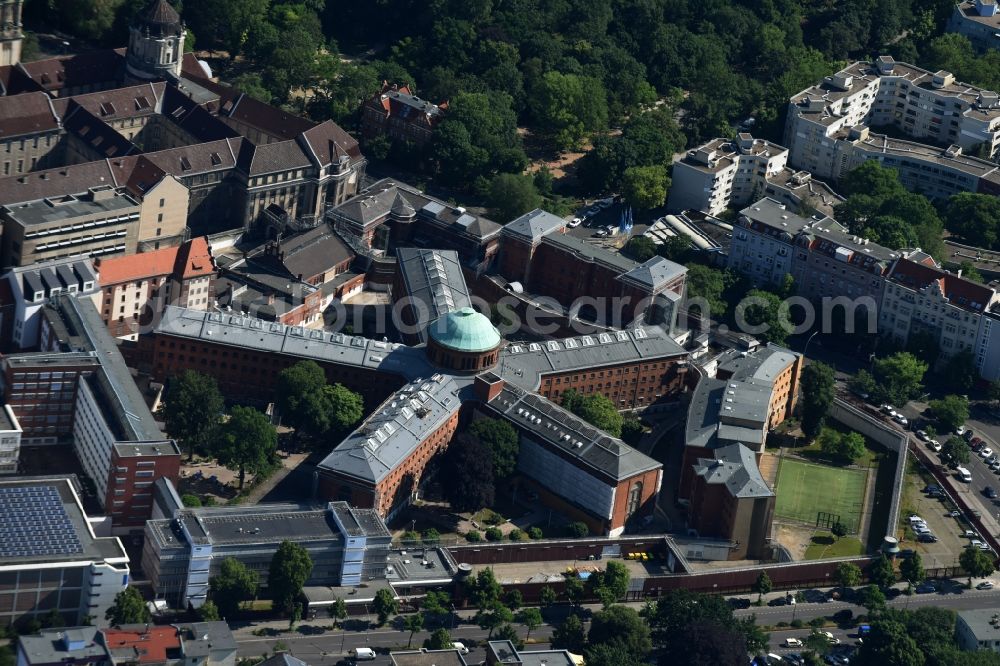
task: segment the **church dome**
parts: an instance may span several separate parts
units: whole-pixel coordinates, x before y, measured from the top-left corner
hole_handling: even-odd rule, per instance
[[[490,351],[498,347],[502,340],[499,333],[486,316],[469,307],[465,307],[459,310],[451,312],[431,324],[429,328],[429,335],[440,346],[456,351],[474,353]]]
[[[136,27],[152,36],[159,37],[182,34],[184,28],[179,14],[167,0],[155,0],[146,10],[139,15],[135,23]]]

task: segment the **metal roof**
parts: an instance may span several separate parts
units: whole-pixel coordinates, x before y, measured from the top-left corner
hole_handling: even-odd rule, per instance
[[[760,474],[753,451],[741,444],[737,443],[714,450],[715,459],[701,459],[694,465],[695,473],[705,479],[708,484],[724,484],[732,495],[739,498],[751,498],[770,497],[774,495]]]
[[[416,312],[416,322],[420,327],[418,334],[421,341],[426,341],[426,327],[440,317],[450,312],[471,306],[471,301],[457,252],[448,250],[427,250],[415,248],[399,248],[397,252],[398,265],[407,294],[413,302],[412,306]]]
[[[499,333],[487,317],[470,307],[465,307],[446,313],[428,327],[428,335],[442,346],[461,352],[485,352],[497,348],[503,340]]]
[[[623,274],[618,279],[622,281],[637,283],[654,292],[661,288],[670,282],[686,274],[688,269],[661,256],[656,256]]]
[[[557,231],[565,227],[566,221],[542,209],[535,209],[513,220],[503,227],[501,235],[515,236],[535,242],[547,235]]]

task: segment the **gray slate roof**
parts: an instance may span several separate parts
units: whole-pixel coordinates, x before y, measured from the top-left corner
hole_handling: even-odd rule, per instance
[[[534,343],[519,342],[510,344],[501,352],[499,372],[503,379],[530,391],[538,390],[542,374],[622,364],[644,359],[682,356],[688,353],[660,327],[650,326],[593,335]]]
[[[621,254],[590,243],[585,239],[565,233],[551,233],[541,238],[542,243],[556,246],[565,251],[572,252],[582,259],[609,267],[622,273],[626,273],[638,267],[638,263]]]
[[[520,427],[531,431],[534,439],[575,458],[580,461],[581,466],[617,482],[637,474],[662,467],[661,463],[637,451],[620,440],[593,426],[566,410],[538,395],[508,384],[487,406],[492,410]]]
[[[714,450],[715,459],[700,459],[694,466],[696,474],[704,478],[708,484],[724,484],[732,496],[740,498],[755,498],[770,497],[774,495],[760,474],[754,453],[744,445],[738,443]]]
[[[518,237],[532,242],[536,242],[545,236],[565,227],[566,221],[542,209],[535,209],[515,219],[505,225],[501,233],[505,235]]]
[[[366,368],[397,374],[409,379],[419,376],[430,376],[432,369],[422,349],[341,334],[285,325],[233,314],[214,313],[169,306],[153,331],[187,338],[204,340],[243,348],[289,355],[299,358]]]
[[[650,291],[655,291],[679,277],[687,273],[687,268],[663,257],[655,256],[619,277],[622,281],[639,283]]]
[[[412,453],[415,448],[457,412],[464,401],[472,398],[472,378],[436,374],[423,378],[416,378],[391,396],[350,435],[319,463],[319,467],[369,482],[379,482]]]

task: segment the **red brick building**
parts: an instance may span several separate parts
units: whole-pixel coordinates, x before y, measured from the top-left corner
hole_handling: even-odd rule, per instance
[[[381,90],[365,101],[361,111],[361,129],[363,138],[366,142],[378,136],[386,136],[394,141],[406,141],[422,146],[431,140],[435,126],[441,121],[447,106],[447,102],[436,105],[412,94],[409,87],[383,82]]]
[[[153,500],[153,483],[159,478],[178,479],[181,461],[181,451],[171,442],[125,442],[115,444],[112,450],[108,481],[104,501],[105,509],[111,517],[115,528],[142,528],[151,515]]]

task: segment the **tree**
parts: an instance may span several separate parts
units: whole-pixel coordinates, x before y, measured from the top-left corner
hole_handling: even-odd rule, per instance
[[[467,186],[479,179],[488,179],[499,173],[519,174],[528,163],[517,129],[517,115],[512,106],[514,100],[506,93],[493,90],[488,93],[462,91],[451,97],[446,114],[434,132],[429,152],[437,166],[439,180],[450,186]]]
[[[623,563],[612,560],[608,562],[604,571],[597,573],[595,581],[595,590],[599,597],[601,590],[606,590],[612,602],[622,599],[626,596],[631,578],[627,567]]]
[[[865,441],[863,436],[853,431],[842,434],[829,428],[823,428],[818,438],[821,450],[826,455],[832,458],[841,460],[846,463],[851,463],[863,455],[865,451]]]
[[[873,559],[869,569],[869,579],[880,588],[887,589],[893,585],[897,579],[896,573],[892,561],[885,557],[884,553],[879,553],[877,557]]]
[[[921,583],[926,577],[926,573],[922,565],[922,559],[919,552],[913,552],[909,557],[904,559],[900,564],[900,573],[903,579],[907,581],[910,586]]]
[[[531,177],[521,174],[502,173],[495,176],[490,182],[486,198],[492,216],[499,222],[504,224],[528,212],[541,207],[542,199],[537,190]]]
[[[218,621],[222,619],[218,608],[212,600],[206,600],[198,610],[198,614],[199,620],[203,622]]]
[[[517,612],[523,605],[523,596],[519,589],[513,589],[507,591],[503,596],[503,602],[505,606],[513,612]]]
[[[744,664],[748,651],[745,638],[731,627],[710,621],[699,620],[690,623],[686,629],[686,640],[679,644],[677,652],[670,652],[670,661],[660,660],[659,664]]]
[[[105,618],[113,626],[132,624],[149,623],[151,619],[151,614],[140,592],[134,587],[128,587],[116,595],[112,606],[106,610]]]
[[[541,611],[536,607],[522,609],[517,615],[517,621],[521,624],[525,626],[527,630],[525,640],[529,640],[531,631],[541,625],[543,621]]]
[[[553,649],[560,649],[569,651],[578,654],[582,653],[586,641],[583,624],[580,619],[576,614],[570,614],[563,623],[556,627],[552,635],[551,644]]]
[[[959,265],[958,270],[960,271],[961,277],[967,280],[980,283],[985,283],[986,281],[974,263],[969,260],[963,260]]]
[[[453,643],[449,632],[445,628],[440,628],[431,633],[430,637],[423,642],[423,647],[429,650],[447,650],[453,648]]]
[[[599,393],[583,396],[571,389],[564,392],[562,398],[562,405],[589,423],[615,437],[621,437],[623,418],[609,398]]]
[[[523,649],[524,643],[520,638],[513,626],[508,622],[497,627],[495,632],[496,640],[505,641],[510,641],[517,650]]]
[[[326,376],[322,368],[314,361],[304,360],[284,369],[278,374],[275,386],[274,401],[284,424],[299,429],[313,425],[312,420],[316,416],[310,412],[322,410],[312,409],[319,398],[326,383]]]
[[[772,582],[765,571],[761,571],[756,580],[754,586],[754,591],[758,591],[758,602],[761,601],[763,594],[769,593],[773,587]]]
[[[645,433],[645,428],[640,420],[632,414],[623,416],[622,431],[621,437],[623,441],[633,446],[637,445]]]
[[[807,436],[812,437],[818,435],[835,396],[835,380],[833,368],[821,362],[811,362],[803,369],[801,378],[802,396],[802,429]]]
[[[186,370],[170,379],[163,400],[162,411],[167,433],[187,449],[189,461],[193,458],[195,450],[205,446],[218,423],[225,403],[213,377],[190,370]]]
[[[842,522],[838,521],[833,524],[831,528],[831,532],[834,536],[838,538],[842,538],[849,533],[848,528]]]
[[[450,613],[451,601],[451,597],[447,592],[430,590],[426,594],[422,606],[422,610],[433,617],[444,617]]]
[[[446,451],[442,463],[442,467],[449,482],[443,486],[444,493],[454,511],[474,511],[493,504],[495,490],[492,451],[482,442],[466,433],[460,433]],[[490,539],[490,530],[485,535]]]
[[[573,74],[566,74],[553,70],[542,75],[529,99],[531,110],[541,134],[559,150],[575,148],[588,133],[604,129],[607,123],[607,97],[601,82],[595,78]]]
[[[325,434],[328,439],[340,439],[354,428],[362,419],[364,415],[364,402],[362,396],[339,383],[331,384],[322,388],[323,406],[328,412],[328,426]]]
[[[509,477],[516,470],[519,447],[519,439],[517,431],[505,420],[490,418],[476,419],[470,426],[468,432],[491,450],[493,462],[493,470],[495,478],[502,479]]]
[[[885,610],[886,604],[886,596],[877,585],[870,585],[860,590],[860,603],[868,612],[870,617],[878,614]]]
[[[972,389],[979,374],[972,352],[965,349],[953,355],[945,360],[940,373],[945,385],[951,390],[958,393],[967,393]]]
[[[484,630],[488,630],[488,639],[492,638],[494,632],[502,626],[510,623],[513,619],[513,614],[509,608],[498,599],[496,599],[484,605],[480,605],[475,620],[478,626]]]
[[[782,300],[778,295],[768,291],[757,289],[749,291],[746,299],[738,304],[736,308],[737,321],[742,327],[743,323],[751,327],[759,327],[752,333],[768,342],[783,344],[786,338],[793,328]]]
[[[692,252],[692,246],[690,241],[686,236],[673,235],[666,238],[656,249],[656,253],[661,256],[676,263],[683,264],[689,263]]]
[[[239,473],[239,489],[243,490],[246,473],[260,474],[270,469],[273,464],[276,451],[277,436],[274,427],[263,413],[251,407],[235,406],[232,410],[228,421],[221,426],[214,452],[220,464]]]
[[[221,564],[219,574],[210,578],[209,583],[209,591],[211,599],[216,605],[221,616],[228,619],[233,619],[242,603],[255,597],[258,591],[259,583],[259,578],[256,572],[248,568],[240,561],[231,557],[226,557]]]
[[[334,628],[336,628],[339,622],[347,618],[348,616],[348,611],[346,603],[341,597],[335,597],[329,607],[328,612],[330,618],[334,620]]]
[[[634,236],[628,241],[623,249],[623,252],[638,262],[644,262],[656,255],[656,245],[650,237],[642,236]]]
[[[671,182],[666,169],[663,165],[653,165],[651,166],[636,166],[630,167],[624,171],[622,185],[622,193],[626,201],[640,210],[646,210],[659,207],[664,205]]]
[[[871,629],[859,651],[859,662],[865,664],[883,664],[893,666],[922,666],[925,661],[924,655],[915,641],[907,634],[905,626],[896,620],[888,619],[880,619],[871,623]]]
[[[720,319],[726,316],[729,307],[724,295],[726,288],[725,272],[699,264],[695,264],[688,267],[687,286],[687,300],[701,299],[705,302],[701,307],[700,317],[706,323],[711,319]]]
[[[566,529],[567,535],[574,538],[583,538],[590,535],[590,529],[585,523],[577,521],[567,524]]]
[[[583,597],[585,590],[583,583],[576,575],[570,575],[565,580],[564,594],[567,600],[574,606],[578,604]]]
[[[869,396],[869,398],[875,394],[877,387],[874,377],[866,370],[862,369],[857,372],[855,376],[850,379],[848,383],[849,388],[854,392],[858,394]]]
[[[969,416],[969,401],[965,396],[949,395],[941,399],[929,401],[929,405],[938,421],[947,431],[953,431],[965,423]]]
[[[863,574],[860,568],[855,564],[848,562],[840,562],[837,566],[834,572],[834,579],[844,592],[850,587],[852,588],[860,584]]]
[[[181,496],[181,500],[184,507],[193,508],[201,507],[202,503],[199,497],[194,494],[186,493]]]
[[[846,195],[862,194],[879,200],[886,199],[894,195],[905,194],[906,190],[899,180],[898,173],[895,169],[883,167],[878,160],[868,160],[846,174],[839,182],[840,189]]]
[[[557,594],[553,588],[549,586],[545,586],[539,590],[539,602],[545,607],[553,606],[557,599]]]
[[[652,649],[652,643],[649,626],[635,609],[625,606],[613,606],[594,614],[588,634],[588,643],[592,645],[615,643],[622,647],[622,653],[643,657],[647,655]]]
[[[421,536],[421,540],[424,545],[434,546],[440,543],[440,534],[438,530],[432,527],[425,530]]]
[[[969,544],[963,551],[959,557],[959,564],[969,576],[969,585],[971,588],[971,581],[973,577],[986,577],[990,575],[994,572],[994,564],[992,559],[988,553]]]
[[[900,352],[886,358],[876,360],[873,365],[872,375],[878,392],[886,401],[896,404],[902,404],[919,395],[922,390],[922,383],[923,377],[927,370],[927,364],[917,359],[914,355],[907,352]]]
[[[377,616],[379,626],[384,625],[390,616],[398,613],[399,607],[399,603],[395,598],[392,591],[387,588],[381,588],[376,593],[372,605],[372,607]]]
[[[942,447],[942,457],[955,463],[961,465],[968,463],[970,458],[969,448],[965,441],[960,437],[955,436],[949,438]]]
[[[961,192],[948,198],[943,215],[945,228],[976,247],[997,248],[1000,237],[1000,201],[995,196],[968,192]]]
[[[423,629],[424,623],[424,616],[419,613],[415,613],[404,617],[403,624],[404,630],[409,632],[407,647],[410,648],[412,644],[412,638],[415,633]]]
[[[829,640],[815,628],[807,637],[804,642],[806,648],[817,656],[826,654],[830,650],[831,646]],[[817,664],[821,663],[817,658],[815,662]]]
[[[269,569],[268,590],[276,608],[280,610],[290,610],[295,599],[301,596],[303,586],[311,574],[313,566],[312,560],[307,550],[298,544],[285,540],[279,546],[272,558]]]

